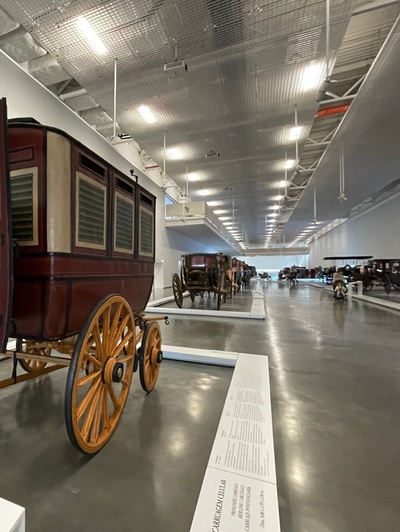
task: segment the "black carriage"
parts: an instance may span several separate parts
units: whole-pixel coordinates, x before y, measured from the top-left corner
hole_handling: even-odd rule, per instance
[[[192,254],[182,255],[181,260],[181,268],[180,275],[174,273],[172,279],[172,284],[175,301],[178,307],[182,309],[183,297],[183,292],[188,291],[192,301],[198,296],[203,297],[205,293],[217,295],[217,307],[219,311],[222,302],[225,302],[227,293],[230,293],[229,280],[227,273],[229,268],[229,257],[220,253],[213,254]]]
[[[368,269],[373,276],[377,281],[377,282],[382,284],[386,293],[390,293],[393,286],[396,290],[400,290],[400,259],[374,259],[371,263]]]

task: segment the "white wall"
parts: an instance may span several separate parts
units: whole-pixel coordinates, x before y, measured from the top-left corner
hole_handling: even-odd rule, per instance
[[[141,171],[142,163],[137,151],[132,147],[126,144],[114,147],[60,100],[24,71],[19,65],[9,58],[0,49],[0,97],[7,97],[8,118],[25,117],[32,117],[43,124],[61,129],[82,143],[108,161],[126,175],[130,175],[129,170],[133,167],[139,176],[139,183],[157,197],[156,234],[156,265],[155,288],[161,288],[171,285],[172,272],[177,271],[177,265],[182,253],[198,252],[218,252],[181,235],[165,229],[164,218],[164,192]]]
[[[248,265],[255,266],[257,270],[278,271],[284,268],[292,265],[301,266],[305,266],[306,264],[307,255],[289,255],[287,256],[278,254],[280,255],[262,256],[251,256],[237,257],[241,260],[244,260]]]
[[[363,214],[348,220],[310,243],[308,263],[310,267],[327,265],[327,261],[323,261],[323,256],[371,255],[377,258],[400,258],[400,192],[391,198],[382,202]]]

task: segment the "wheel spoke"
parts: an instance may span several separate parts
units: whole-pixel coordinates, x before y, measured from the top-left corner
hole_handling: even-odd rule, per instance
[[[120,407],[118,400],[116,396],[113,388],[111,384],[109,383],[106,384],[106,385],[114,407],[115,411],[117,411],[121,408]]]
[[[83,399],[77,410],[76,414],[78,422],[88,407],[90,403],[95,395],[99,387],[101,381],[99,377],[96,381],[92,381],[92,383],[87,393]]]
[[[77,381],[77,387],[81,387],[90,382],[96,378],[100,376],[100,371],[97,371],[90,373],[84,377]]]
[[[95,403],[96,408],[90,433],[90,442],[96,443],[99,435],[101,416],[102,418],[102,409],[103,397],[105,392],[104,390],[104,386],[102,386],[99,391],[97,399],[97,403]]]
[[[102,327],[103,336],[102,337],[103,343],[103,347],[105,356],[108,356],[109,350],[110,325],[110,308],[111,307],[107,306],[103,314]]]
[[[107,399],[107,395],[106,388],[104,388],[104,392],[102,398],[102,414],[103,426],[103,430],[108,430],[110,426],[110,422],[109,417]]]
[[[81,430],[81,433],[85,441],[87,441],[93,422],[96,411],[96,408],[98,408],[98,396],[100,395],[101,387],[99,386],[96,390],[91,402],[90,407],[88,411]]]
[[[90,354],[89,353],[85,353],[84,358],[87,359],[88,362],[92,364],[99,369],[103,368],[102,367],[102,363],[96,358]]]
[[[110,345],[108,346],[108,350],[110,350],[114,344],[116,339],[118,336],[118,322],[119,322],[122,310],[122,303],[119,303],[115,312],[114,317],[112,323],[110,327]]]
[[[116,333],[113,338],[113,342],[109,349],[115,344],[120,336],[122,336],[123,333],[126,327],[130,317],[129,315],[126,315],[123,319],[119,325],[118,329],[116,332]]]
[[[95,339],[96,347],[96,352],[99,360],[104,360],[104,352],[100,334],[100,330],[99,327],[98,322],[96,322],[93,329],[93,335]]]
[[[127,334],[115,348],[112,354],[110,355],[114,358],[115,358],[120,354],[122,350],[130,341],[133,337],[134,336],[132,331]]]

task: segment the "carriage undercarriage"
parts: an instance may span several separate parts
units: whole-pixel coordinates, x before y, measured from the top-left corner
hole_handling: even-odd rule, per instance
[[[13,360],[13,376],[0,382],[0,388],[63,368],[68,367],[64,405],[67,433],[73,445],[82,452],[89,454],[97,453],[110,439],[118,424],[125,406],[131,383],[133,373],[139,370],[141,386],[146,393],[150,393],[155,387],[163,357],[161,347],[161,332],[157,322],[161,320],[168,322],[165,316],[146,318],[143,312],[133,314],[128,302],[121,296],[113,295],[105,298],[95,307],[78,335],[57,341],[17,340],[15,351],[6,351],[5,356]],[[17,360],[27,373],[17,376]]]

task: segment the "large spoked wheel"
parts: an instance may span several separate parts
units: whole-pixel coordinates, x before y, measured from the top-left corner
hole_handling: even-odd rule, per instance
[[[152,322],[146,329],[140,350],[140,365],[139,372],[141,385],[144,391],[150,393],[154,388],[156,384],[163,355],[161,349],[161,333],[160,328],[157,322]]]
[[[174,273],[172,279],[172,283],[173,293],[175,300],[176,303],[179,308],[182,308],[183,298],[183,293],[182,284],[180,279],[177,273]]]
[[[36,347],[37,342],[29,340],[18,339],[16,348],[18,352],[36,355],[45,356],[51,356],[51,347]],[[26,372],[31,373],[42,370],[46,366],[47,362],[45,361],[26,359],[19,359],[19,364]]]
[[[77,339],[68,373],[65,394],[65,418],[68,435],[73,445],[79,450],[88,454],[96,453],[108,442],[117,427],[126,402],[132,378],[136,353],[135,334],[135,323],[131,309],[127,301],[119,295],[112,295],[105,298],[98,304],[89,316]]]

